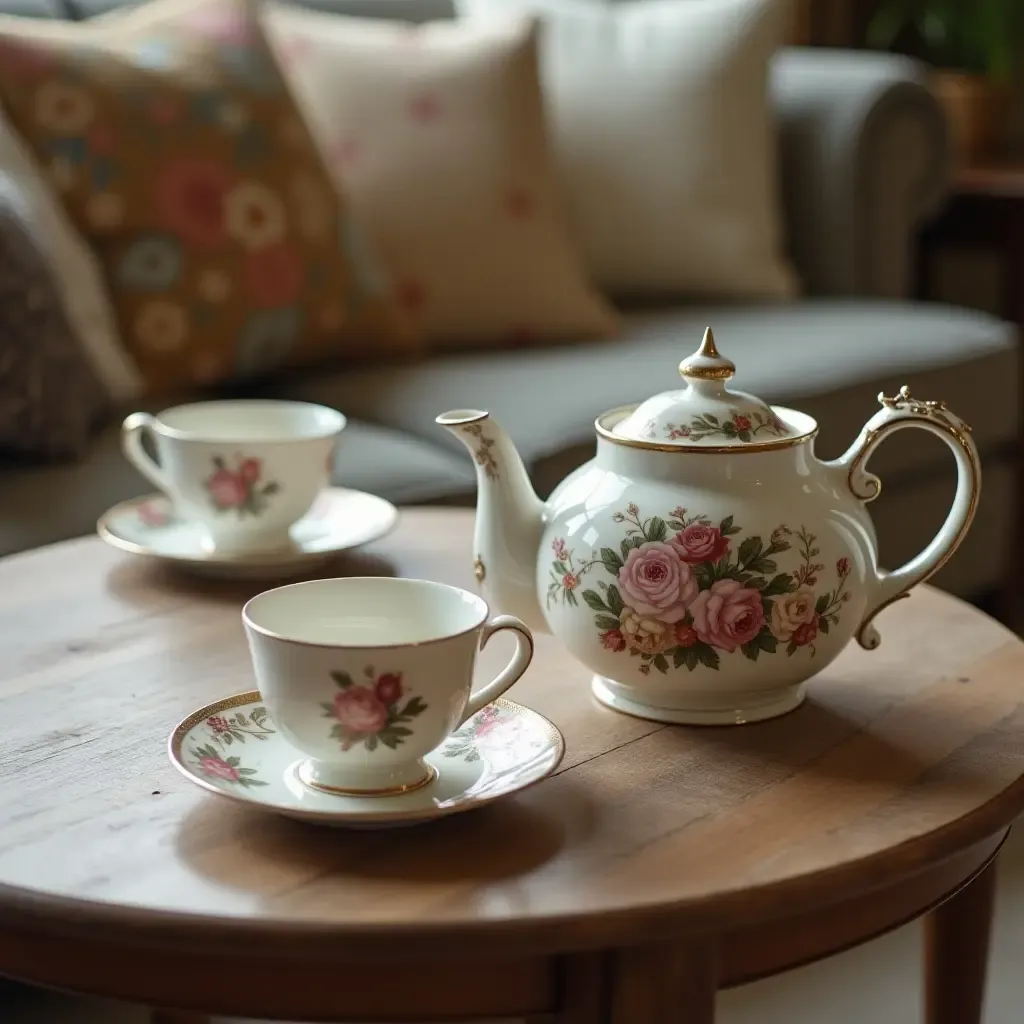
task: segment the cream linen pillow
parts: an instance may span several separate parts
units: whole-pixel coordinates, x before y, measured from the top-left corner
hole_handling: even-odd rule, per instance
[[[537,66],[536,28],[532,20],[504,20],[495,26],[448,22],[415,27],[406,23],[346,17],[268,3],[263,14],[267,33],[299,102],[352,208],[395,280],[397,299],[435,348],[489,342],[497,344],[581,338],[607,334],[615,328],[615,315],[589,283],[563,223],[547,140]]]
[[[571,227],[595,282],[616,296],[680,295],[737,298],[786,298],[796,292],[796,278],[783,254],[776,166],[776,137],[767,91],[769,59],[787,37],[789,5],[779,0],[650,0],[609,6],[581,0],[456,0],[461,11],[474,24],[489,24],[530,13],[542,16],[541,72]]]

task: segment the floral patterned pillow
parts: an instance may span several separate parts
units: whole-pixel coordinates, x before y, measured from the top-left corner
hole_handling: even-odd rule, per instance
[[[279,368],[334,358],[383,357],[410,350],[414,341],[391,306],[387,284],[368,258],[266,44],[257,15],[248,0],[158,0],[123,16],[80,25],[0,18],[0,100],[101,261],[117,312],[123,340],[152,391],[264,374]]]

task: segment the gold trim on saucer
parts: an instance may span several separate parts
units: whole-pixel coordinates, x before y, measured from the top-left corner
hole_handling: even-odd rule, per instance
[[[432,765],[426,764],[426,772],[420,780],[408,784],[372,789],[366,789],[332,786],[312,781],[309,777],[311,771],[310,760],[306,759],[298,764],[295,769],[295,775],[302,784],[312,790],[332,795],[360,798],[375,798],[402,795],[414,792],[428,786],[438,778],[438,770]]]

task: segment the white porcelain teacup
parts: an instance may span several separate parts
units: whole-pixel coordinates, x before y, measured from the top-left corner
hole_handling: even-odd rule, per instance
[[[238,554],[290,547],[289,528],[307,513],[321,490],[329,483],[335,445],[347,419],[339,412],[324,406],[301,402],[270,400],[220,400],[181,405],[154,415],[137,411],[126,418],[122,428],[122,451],[141,473],[172,499],[177,516],[203,524],[209,532],[213,549],[220,553]],[[152,459],[141,444],[145,432],[152,434],[158,461]]]
[[[532,633],[520,620],[503,614],[490,619],[488,606],[481,598],[457,588],[423,580],[371,577],[318,580],[289,585],[262,593],[246,603],[242,614],[260,692],[284,738],[308,757],[298,767],[299,780],[314,788],[346,794],[379,796],[407,792],[430,782],[436,773],[423,759],[469,718],[519,680],[533,657]],[[512,630],[518,644],[510,663],[491,683],[471,694],[475,654],[500,630]]]

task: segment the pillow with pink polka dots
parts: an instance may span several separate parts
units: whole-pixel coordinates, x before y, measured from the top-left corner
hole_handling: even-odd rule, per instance
[[[612,334],[616,325],[615,314],[590,283],[568,231],[555,182],[538,73],[537,30],[531,18],[493,27],[439,21],[418,26],[379,19],[360,19],[267,2],[262,13],[269,40],[325,154],[329,167],[372,243],[394,275],[396,300],[433,349],[581,339]]]
[[[122,341],[150,392],[172,391],[188,385],[272,374],[281,368],[333,360],[385,359],[416,350],[419,340],[391,298],[392,286],[370,259],[350,208],[336,188],[272,54],[252,0],[156,0],[139,9],[93,22],[67,23],[0,17],[0,101],[61,200],[69,216],[97,256],[112,299]]]

